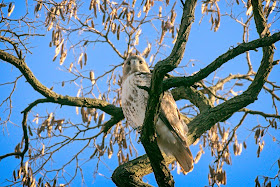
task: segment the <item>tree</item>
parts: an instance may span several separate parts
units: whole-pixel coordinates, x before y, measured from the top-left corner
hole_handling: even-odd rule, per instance
[[[199,150],[195,158],[196,164],[204,152],[209,149],[215,161],[209,165],[209,173],[208,177],[210,186],[226,184],[225,164],[231,164],[232,154],[241,155],[242,147],[246,148],[246,142],[240,143],[237,131],[240,127],[246,125],[244,121],[252,114],[267,120],[265,125],[255,125],[248,130],[246,134],[253,134],[257,147],[257,157],[261,156],[265,144],[264,137],[271,136],[276,145],[280,143],[277,136],[279,116],[277,105],[280,101],[279,92],[279,80],[270,81],[268,77],[271,71],[277,69],[279,54],[274,54],[280,41],[279,22],[279,1],[263,1],[259,0],[244,2],[205,1],[199,2],[195,0],[174,2],[164,1],[105,1],[93,0],[86,2],[76,0],[46,1],[26,1],[25,10],[16,8],[24,6],[22,2],[8,2],[4,1],[0,4],[1,18],[1,33],[0,37],[2,44],[0,55],[3,68],[15,68],[9,75],[15,80],[5,79],[0,84],[2,90],[11,84],[12,89],[2,100],[0,107],[2,111],[1,123],[4,133],[20,124],[13,123],[14,118],[22,117],[21,128],[22,139],[10,153],[6,151],[0,158],[1,163],[6,162],[8,157],[20,158],[20,165],[13,172],[13,179],[9,180],[7,185],[20,184],[27,186],[43,185],[47,186],[59,184],[66,187],[76,178],[81,177],[83,182],[83,167],[94,159],[94,165],[90,164],[94,174],[98,174],[99,168],[103,158],[117,156],[119,166],[113,172],[112,179],[117,186],[148,186],[141,177],[153,172],[159,186],[174,186],[174,181],[167,164],[175,163],[174,159],[161,154],[156,143],[156,137],[153,125],[162,91],[171,89],[175,100],[185,100],[181,104],[181,112],[189,127],[188,140],[189,145],[200,143]],[[140,135],[140,139],[147,154],[139,157],[135,146],[134,133],[124,119],[120,100],[121,70],[122,62],[132,53],[140,54],[148,60],[153,71],[146,116]],[[204,20],[210,19],[211,30],[218,33],[223,20],[230,20],[236,24],[234,28],[241,27],[237,33],[242,36],[240,44],[230,40],[231,45],[213,61],[208,60],[205,64],[191,60],[187,62],[187,44],[193,23],[198,22],[196,17],[201,17],[202,24],[206,24]],[[39,39],[43,43],[49,42],[50,49],[55,49],[55,53],[51,55],[55,64],[49,64],[45,67],[57,66],[59,60],[60,67],[55,74],[60,74],[58,83],[53,74],[45,80],[39,79],[42,68],[37,72],[30,67],[33,48],[39,45],[41,55],[49,53],[43,44],[38,44]],[[280,161],[278,157],[278,167],[275,176],[256,176],[255,180],[256,186],[268,186],[279,178]],[[34,98],[16,94],[19,83],[32,87],[37,94]],[[254,107],[260,96],[270,101],[275,113],[268,113],[264,110]],[[17,98],[32,100],[20,113],[11,103]],[[241,55],[238,71],[231,69],[219,70]],[[102,73],[96,66],[101,65],[109,58],[113,65]],[[192,64],[201,69],[184,72]],[[104,53],[92,55],[94,51],[100,52],[99,47],[105,48]],[[81,118],[77,119],[72,111],[73,106]],[[233,126],[229,125],[231,118],[239,121]],[[60,155],[65,158],[61,164],[57,163]],[[202,13],[194,14],[199,5]],[[254,39],[249,41],[249,33]],[[46,107],[47,111],[43,110],[42,106]],[[20,82],[24,78],[26,83]]]

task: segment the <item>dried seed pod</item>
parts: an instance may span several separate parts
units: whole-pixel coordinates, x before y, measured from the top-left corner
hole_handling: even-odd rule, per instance
[[[81,107],[81,114],[83,123],[88,122],[88,114],[86,110],[85,111],[84,107]]]
[[[141,12],[142,14],[141,10],[140,10],[137,15],[137,18],[140,18],[141,16]]]
[[[9,18],[12,13],[15,7],[15,5],[11,2],[12,3],[9,3],[8,12],[8,16]]]
[[[90,79],[93,86],[95,83],[95,76],[93,71],[90,71]]]
[[[73,67],[73,62],[72,62],[69,67],[69,72],[71,72]]]
[[[246,15],[249,16],[251,15],[253,8],[252,10],[252,5],[248,7],[247,8]]]
[[[83,56],[84,53],[82,52],[79,57],[78,60],[78,64],[80,64],[81,70],[83,68],[83,64],[82,60]]]
[[[97,110],[96,112],[95,110],[94,117],[94,121],[97,122],[98,114]]]
[[[66,58],[67,54],[67,50],[66,50],[61,54],[60,59],[60,63],[59,61],[60,65],[64,65],[63,64]]]
[[[84,53],[84,64],[86,67],[87,59],[87,53]]]
[[[117,40],[121,39],[120,38],[120,25],[118,25],[117,30]]]
[[[45,147],[45,145],[43,144],[41,152],[41,155],[44,155]]]
[[[113,153],[109,148],[107,150],[109,160],[112,156],[113,154]]]
[[[158,17],[162,17],[162,6],[159,7],[159,12]]]
[[[88,115],[89,113],[92,117],[95,113],[96,109],[94,108],[87,108]]]
[[[136,32],[134,45],[138,45],[139,43],[139,37],[141,33],[141,29],[140,29]]]
[[[196,162],[197,164],[200,159],[202,155],[202,151],[199,151],[196,156],[194,160],[195,165],[196,164]]]

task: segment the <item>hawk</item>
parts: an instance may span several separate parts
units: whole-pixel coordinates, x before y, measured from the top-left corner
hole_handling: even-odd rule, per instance
[[[193,170],[193,158],[189,148],[187,144],[187,134],[188,130],[187,126],[181,118],[180,120],[180,114],[172,95],[168,90],[163,93],[163,97],[161,101],[160,106],[159,116],[157,121],[155,127],[157,138],[157,142],[159,147],[165,154],[174,156],[180,165],[182,169],[184,174],[185,174]],[[122,94],[121,96],[123,113],[129,124],[131,126],[135,129],[139,129],[142,125],[144,121],[147,102],[149,96],[147,91],[140,87],[150,87],[151,78],[151,74],[147,64],[142,56],[132,55],[124,62],[123,69],[122,90]]]

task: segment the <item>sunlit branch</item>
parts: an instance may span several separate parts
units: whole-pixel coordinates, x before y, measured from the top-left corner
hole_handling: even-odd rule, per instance
[[[156,180],[159,186],[174,186],[174,182],[173,178],[165,164],[164,159],[158,147],[155,136],[155,132],[154,125],[155,121],[154,120],[159,108],[160,95],[162,91],[162,82],[165,74],[177,67],[182,60],[189,34],[190,33],[191,25],[194,20],[194,12],[196,5],[196,0],[185,2],[178,37],[170,55],[164,60],[157,63],[153,71],[152,76],[150,91],[146,109],[145,116],[141,137],[141,141],[150,160]]]
[[[196,82],[205,78],[216,70],[223,65],[223,64],[237,56],[247,51],[256,49],[256,48],[260,47],[269,46],[280,40],[280,32],[278,32],[274,34],[273,35],[258,39],[252,41],[247,43],[243,43],[232,49],[231,49],[222,55],[217,58],[211,63],[209,65],[202,69],[197,73],[191,76],[187,77],[175,77],[164,80],[163,85],[163,91],[166,90],[170,89],[172,87],[186,86],[190,86],[194,84]]]
[[[0,58],[4,61],[8,62],[18,68],[33,88],[38,92],[47,98],[50,102],[55,103],[62,104],[60,105],[77,106],[84,107],[95,108],[99,109],[111,115],[116,116],[122,115],[122,112],[121,108],[115,106],[105,101],[98,99],[87,98],[83,98],[67,96],[63,96],[51,90],[45,86],[37,79],[33,73],[29,68],[25,62],[24,60],[21,60],[10,54],[2,50],[0,50]]]

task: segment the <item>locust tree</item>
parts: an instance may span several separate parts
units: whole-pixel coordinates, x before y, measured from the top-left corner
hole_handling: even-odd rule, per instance
[[[211,157],[208,178],[210,186],[226,184],[228,177],[224,166],[233,164],[231,159],[239,154],[242,158],[242,152],[247,146],[246,142],[253,139],[255,143],[256,157],[262,157],[261,151],[266,147],[265,137],[270,137],[275,145],[271,145],[271,154],[279,154],[279,122],[280,116],[278,112],[280,82],[269,77],[270,73],[279,71],[279,42],[280,38],[279,25],[279,0],[244,0],[229,1],[207,0],[203,1],[191,0],[182,1],[128,0],[120,1],[98,0],[85,1],[75,0],[43,0],[11,1],[1,0],[0,38],[1,42],[0,56],[2,69],[9,75],[0,78],[1,98],[0,124],[5,138],[12,142],[13,146],[2,146],[0,159],[1,165],[13,157],[17,165],[5,180],[5,185],[42,186],[67,186],[73,184],[79,177],[82,182],[89,166],[94,179],[105,161],[112,158],[119,166],[110,171],[111,179],[117,186],[149,186],[142,178],[150,173],[154,173],[158,186],[174,186],[174,179],[170,172],[176,167],[175,159],[161,154],[156,143],[156,136],[153,125],[157,115],[157,109],[161,93],[170,89],[189,128],[188,143],[194,149],[195,163],[198,163],[202,155],[207,151]],[[152,79],[144,124],[140,132],[134,131],[127,123],[122,113],[121,100],[122,64],[130,54],[143,55],[152,70]],[[199,29],[204,30],[200,34],[226,35],[228,46],[222,49],[215,43],[210,44],[197,37],[197,48],[188,43]],[[256,186],[268,186],[279,179],[280,158],[269,164],[278,166],[274,176],[256,176],[255,181]],[[39,50],[42,56],[46,55],[47,62],[40,56],[36,71],[32,69],[34,52]],[[228,22],[233,23],[232,29],[235,36],[240,36],[238,41],[232,39],[232,34],[223,33],[223,27],[227,27]],[[259,97],[263,98],[272,109],[268,112],[261,107],[255,107],[260,101]],[[245,119],[253,117],[264,120],[264,124],[251,124]],[[144,145],[147,154],[138,156],[139,138]],[[194,59],[189,51],[195,48],[202,55]],[[244,127],[247,138],[241,140],[238,129]],[[21,94],[21,89],[28,89],[34,96]],[[13,129],[20,129],[20,134],[7,136]],[[202,56],[209,56],[214,52],[215,58],[202,61]],[[233,69],[225,68],[232,63],[236,63],[238,67]],[[42,76],[49,66],[52,72]],[[13,101],[24,102],[19,106]],[[177,174],[181,173],[178,165]],[[110,66],[102,65],[109,62]]]

